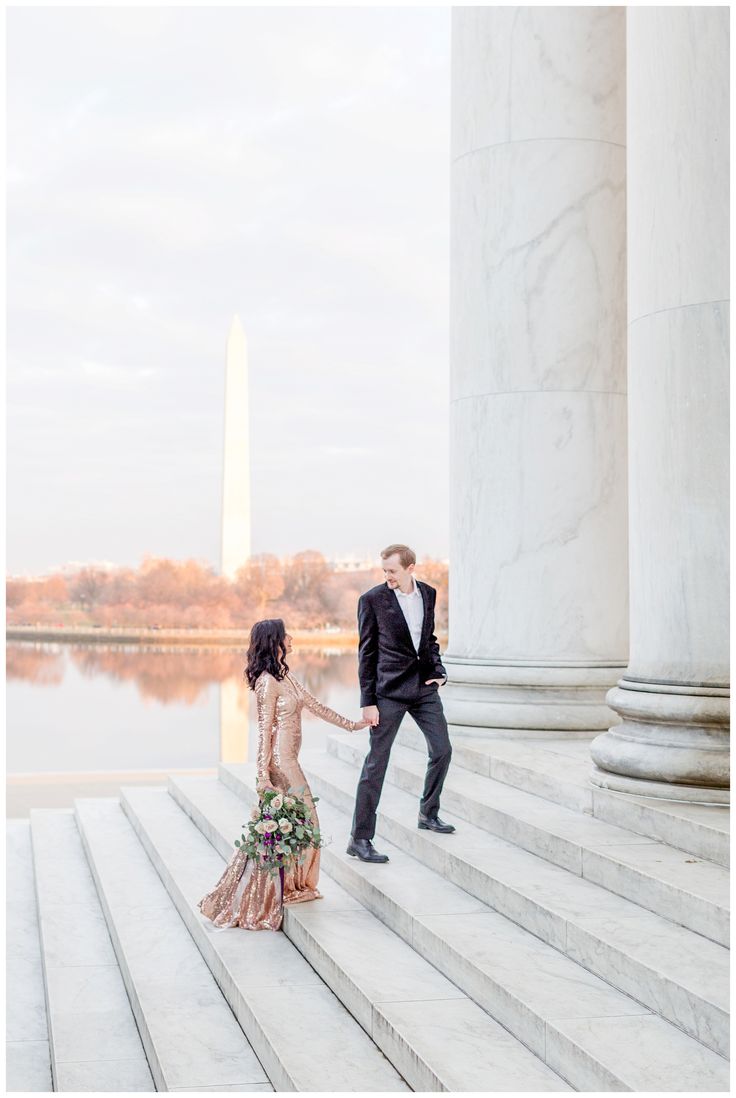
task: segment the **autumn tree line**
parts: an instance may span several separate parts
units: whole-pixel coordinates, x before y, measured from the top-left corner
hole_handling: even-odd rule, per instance
[[[86,566],[71,574],[57,573],[37,578],[8,578],[6,582],[7,625],[156,626],[164,628],[248,628],[253,621],[268,617],[282,617],[290,630],[336,628],[355,631],[357,602],[361,593],[384,579],[380,569],[348,572],[336,569],[320,552],[308,550],[283,559],[269,553],[251,557],[232,581],[216,573],[209,564],[194,560],[178,561],[165,558],[145,557],[137,569]],[[417,564],[416,575],[437,589],[436,624],[439,631],[447,629],[447,564],[425,559]]]

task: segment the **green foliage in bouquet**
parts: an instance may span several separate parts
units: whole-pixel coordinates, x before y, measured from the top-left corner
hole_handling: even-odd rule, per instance
[[[249,822],[242,825],[243,831],[239,839],[235,839],[235,846],[245,852],[257,869],[276,875],[281,868],[288,869],[305,860],[307,850],[319,848],[322,844],[322,839],[318,828],[312,825],[309,808],[304,800],[294,792],[284,794],[276,790],[266,790],[261,796],[259,804],[253,811]],[[319,798],[313,797],[315,803]]]

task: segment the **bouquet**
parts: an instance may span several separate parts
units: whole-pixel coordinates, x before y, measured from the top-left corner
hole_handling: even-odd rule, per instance
[[[293,793],[285,794],[270,788],[262,794],[259,805],[254,808],[249,823],[243,825],[243,832],[234,844],[251,859],[256,869],[275,875],[282,869],[287,869],[304,860],[308,849],[319,848],[322,844],[322,839],[318,828],[312,824],[309,808],[303,799]],[[319,798],[313,797],[315,803]]]

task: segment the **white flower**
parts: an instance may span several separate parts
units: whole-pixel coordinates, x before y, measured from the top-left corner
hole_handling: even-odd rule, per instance
[[[252,809],[251,815],[251,819],[254,821],[258,820],[260,816],[260,808],[257,806]]]
[[[278,794],[270,803],[270,808],[276,811],[282,808],[283,804],[283,798],[281,794]]]
[[[293,797],[286,796],[284,800],[285,807],[290,808],[294,807],[295,801]]]
[[[280,843],[275,848],[277,852],[283,855],[287,855],[290,852],[288,847]]]
[[[261,821],[257,823],[256,822],[254,830],[258,833],[262,835],[266,829],[266,825],[264,821]]]
[[[278,825],[276,821],[271,819],[263,822],[263,828],[266,833],[272,833],[276,830]]]
[[[293,826],[289,820],[284,818],[280,820],[279,819],[278,824],[279,828],[282,834],[289,834],[293,830]]]

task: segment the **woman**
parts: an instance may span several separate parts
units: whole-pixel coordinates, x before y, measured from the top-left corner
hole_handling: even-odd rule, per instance
[[[307,803],[314,826],[319,823],[309,787],[298,760],[301,743],[301,711],[304,706],[321,718],[346,730],[355,731],[369,725],[367,720],[351,721],[319,702],[291,673],[285,658],[292,650],[292,639],[279,618],[256,622],[251,630],[245,675],[256,696],[259,734],[257,762],[257,791],[261,794],[268,789],[296,793]],[[317,887],[319,872],[320,850],[308,849],[305,860],[284,872],[282,899],[280,879],[255,869],[244,853],[238,848],[214,889],[200,901],[198,909],[218,927],[242,927],[246,929],[280,929],[283,905],[322,898]]]

